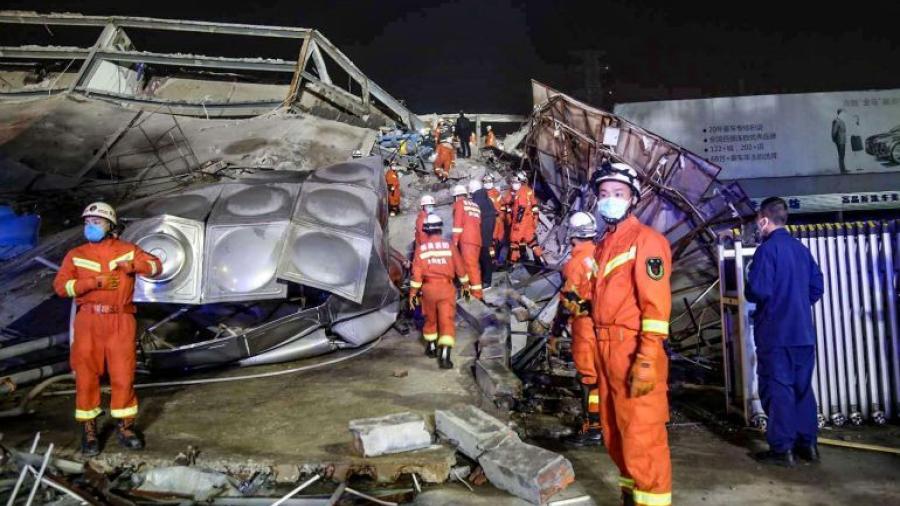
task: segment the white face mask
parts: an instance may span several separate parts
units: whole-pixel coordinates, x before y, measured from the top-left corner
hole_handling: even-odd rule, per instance
[[[434,210],[434,206],[432,205],[425,205],[424,208],[427,214],[433,214]]]
[[[515,182],[511,184],[513,190],[518,191],[521,187],[521,183],[517,182]]]
[[[631,204],[629,200],[613,197],[608,197],[599,200],[597,205],[600,213],[606,222],[614,223],[620,221],[626,214]]]
[[[494,186],[492,182],[485,182],[483,186],[486,189],[493,189]]]

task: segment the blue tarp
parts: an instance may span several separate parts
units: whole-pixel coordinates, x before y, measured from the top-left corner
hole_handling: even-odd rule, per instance
[[[8,260],[22,254],[35,247],[38,242],[40,223],[40,217],[36,215],[16,215],[11,207],[0,205],[0,260]]]

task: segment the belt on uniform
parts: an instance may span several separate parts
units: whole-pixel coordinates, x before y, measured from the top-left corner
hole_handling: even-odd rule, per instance
[[[137,311],[133,304],[117,305],[112,305],[93,303],[83,303],[77,307],[79,312],[86,312],[96,314],[133,314]]]
[[[597,339],[601,341],[617,339],[621,341],[627,337],[630,338],[637,337],[639,332],[620,325],[610,324],[595,324],[596,334]]]
[[[424,283],[429,284],[427,283],[434,284],[448,284],[452,285],[454,280],[444,277],[424,277]]]

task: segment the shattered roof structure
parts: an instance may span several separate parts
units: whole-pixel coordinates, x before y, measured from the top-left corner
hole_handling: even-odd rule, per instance
[[[624,162],[637,169],[643,182],[641,199],[635,212],[638,218],[664,235],[672,246],[674,267],[673,278],[673,343],[694,344],[689,338],[698,338],[704,325],[715,324],[719,319],[717,301],[710,294],[718,279],[715,246],[716,231],[730,226],[753,213],[750,201],[737,183],[725,184],[717,179],[720,168],[699,156],[659,136],[610,113],[592,107],[533,80],[534,107],[528,132],[523,142],[528,158],[553,195],[559,216],[564,219],[571,210],[591,210],[596,197],[587,188],[590,176],[603,162]]]

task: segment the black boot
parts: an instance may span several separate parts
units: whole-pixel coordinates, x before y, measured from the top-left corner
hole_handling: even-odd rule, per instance
[[[770,450],[768,451],[759,453],[755,455],[755,459],[759,462],[764,464],[781,466],[784,467],[794,467],[795,463],[794,453],[790,450],[783,452],[777,452]]]
[[[589,421],[584,424],[579,432],[563,438],[563,442],[568,445],[580,447],[587,446],[602,446],[603,442],[601,429],[599,423],[593,423]]]
[[[447,346],[440,346],[439,353],[438,361],[440,369],[451,369],[455,366],[450,359],[451,351],[451,347]]]
[[[437,347],[435,341],[427,341],[426,346],[425,355],[430,358],[434,358],[437,357]]]
[[[84,457],[92,457],[98,455],[100,451],[96,419],[93,419],[82,423],[82,430],[81,451]]]
[[[622,492],[622,502],[623,506],[635,506],[634,497],[633,499],[633,495],[634,494]]]
[[[134,427],[134,418],[126,418],[118,420],[116,427],[116,436],[120,445],[125,448],[133,450],[143,449],[144,444],[140,434]]]
[[[820,457],[817,446],[814,442],[812,445],[799,445],[794,447],[794,454],[802,460],[809,462],[816,463],[820,461]]]

